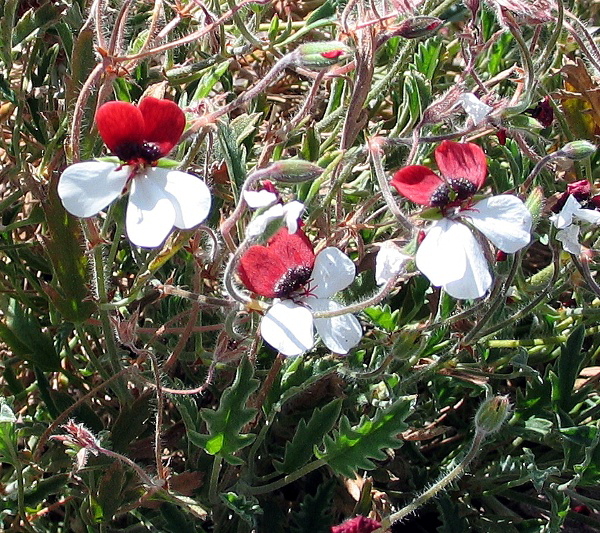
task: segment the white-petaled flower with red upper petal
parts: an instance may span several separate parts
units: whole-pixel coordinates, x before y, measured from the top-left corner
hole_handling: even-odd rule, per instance
[[[362,328],[357,318],[352,313],[328,318],[313,318],[313,312],[336,311],[344,307],[331,298],[338,292],[349,286],[355,278],[355,266],[352,260],[335,247],[327,247],[315,256],[312,245],[301,229],[291,235],[286,228],[282,228],[264,245],[251,246],[242,256],[238,269],[238,273],[243,284],[251,291],[260,296],[275,299],[261,321],[260,328],[261,337],[270,345],[286,356],[298,356],[314,347],[314,332],[315,328],[324,344],[334,353],[345,354],[360,342],[362,335]]]
[[[417,267],[430,281],[433,285],[441,287],[452,296],[459,299],[472,299],[484,296],[491,286],[492,278],[484,251],[478,239],[469,226],[471,225],[484,235],[494,246],[507,253],[514,253],[527,245],[531,238],[532,216],[519,198],[511,195],[498,195],[473,203],[472,196],[483,185],[487,172],[487,162],[484,152],[475,143],[458,143],[444,140],[436,149],[434,153],[438,168],[444,180],[427,167],[419,165],[408,166],[396,172],[391,182],[400,194],[421,205],[440,208],[444,217],[432,224],[417,251],[415,259]]]
[[[135,245],[150,248],[160,246],[173,228],[189,229],[201,223],[208,215],[211,204],[210,191],[203,181],[195,176],[184,172],[156,167],[157,161],[168,154],[179,140],[185,127],[185,114],[174,102],[147,97],[137,106],[126,102],[114,101],[103,104],[98,110],[95,119],[100,135],[110,151],[118,157],[122,164],[99,161],[80,162],[67,167],[60,177],[58,185],[58,193],[65,208],[69,213],[79,217],[90,217],[104,209],[124,192],[130,190],[126,216],[126,229],[128,238]]]

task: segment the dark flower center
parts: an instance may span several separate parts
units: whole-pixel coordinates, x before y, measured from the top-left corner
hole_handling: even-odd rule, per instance
[[[303,286],[308,282],[312,274],[312,268],[308,266],[296,266],[288,269],[284,275],[276,282],[273,288],[273,292],[277,298],[286,298]]]
[[[128,163],[143,160],[144,162],[149,164],[154,162],[159,159],[162,155],[160,148],[157,144],[145,141],[141,144],[130,142],[124,143],[119,146],[115,153],[120,160]]]
[[[465,178],[459,178],[457,179],[451,179],[437,187],[432,194],[430,200],[430,205],[433,207],[444,207],[455,202],[460,202],[472,196],[477,190],[477,188],[475,184]]]

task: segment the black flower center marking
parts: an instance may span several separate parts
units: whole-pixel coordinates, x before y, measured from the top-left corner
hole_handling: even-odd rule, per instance
[[[129,163],[141,160],[146,163],[150,164],[159,159],[162,155],[160,148],[157,144],[149,142],[144,142],[140,144],[132,142],[126,142],[119,146],[115,153],[120,160]]]
[[[309,281],[312,274],[312,268],[308,266],[296,266],[287,270],[287,272],[275,283],[273,291],[277,298],[286,298],[306,284]]]
[[[457,179],[451,179],[437,187],[432,194],[430,200],[430,205],[433,207],[444,207],[454,202],[460,202],[472,196],[477,190],[477,188],[475,184],[465,178],[459,178]]]

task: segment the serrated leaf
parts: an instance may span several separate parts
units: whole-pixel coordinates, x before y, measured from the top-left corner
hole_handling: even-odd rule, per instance
[[[338,473],[347,477],[352,477],[358,469],[370,470],[376,468],[371,459],[383,459],[387,456],[383,450],[387,448],[398,448],[404,443],[396,436],[409,426],[403,421],[409,414],[412,403],[411,399],[401,398],[386,409],[378,410],[373,419],[363,417],[358,425],[354,428],[350,427],[350,423],[346,417],[341,418],[340,428],[333,437],[325,436],[325,450],[322,452],[316,451],[316,456],[326,461],[328,465]]]
[[[224,391],[219,405],[218,410],[202,409],[200,414],[207,426],[210,435],[201,435],[195,432],[190,432],[190,441],[197,445],[204,447],[207,452],[212,455],[218,455],[231,464],[240,464],[240,459],[233,456],[237,451],[249,445],[256,436],[252,434],[241,434],[243,427],[251,421],[255,415],[257,409],[245,407],[249,396],[258,388],[258,380],[252,378],[254,369],[248,359],[244,358],[238,368],[235,379],[231,386]]]
[[[308,423],[303,419],[300,420],[295,434],[292,440],[286,444],[285,453],[283,462],[275,462],[276,469],[281,472],[290,473],[301,467],[312,457],[314,447],[320,445],[324,437],[333,427],[341,411],[342,402],[341,399],[337,399],[320,409],[315,409]]]
[[[263,513],[258,500],[254,496],[240,495],[233,492],[229,492],[220,495],[222,500],[226,506],[236,513],[242,519],[253,527],[256,527],[257,516]]]
[[[0,323],[0,336],[10,347],[16,356],[34,364],[43,371],[55,371],[60,370],[60,358],[54,347],[52,340],[49,335],[43,333],[40,323],[30,310],[24,311],[16,301],[11,299],[5,310],[6,324]]]
[[[333,498],[335,483],[333,479],[319,485],[314,495],[308,495],[303,499],[299,510],[290,516],[291,529],[291,533],[329,533],[331,530],[331,510],[333,507]]]

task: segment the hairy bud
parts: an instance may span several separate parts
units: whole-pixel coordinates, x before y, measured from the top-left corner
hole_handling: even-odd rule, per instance
[[[274,180],[283,183],[299,183],[312,180],[322,175],[323,169],[314,163],[302,160],[289,159],[275,162],[268,166],[258,171],[261,178]]]
[[[320,69],[329,67],[346,59],[351,53],[350,48],[340,41],[330,41],[328,42],[322,42],[304,43],[297,47],[290,55],[290,64],[312,69]]]
[[[488,435],[497,432],[505,421],[509,414],[511,405],[507,396],[494,396],[486,399],[480,406],[475,416],[475,427],[478,432]]]
[[[576,140],[568,143],[562,147],[558,152],[565,157],[572,160],[581,160],[591,156],[597,151],[597,147],[591,143],[585,140]]]

